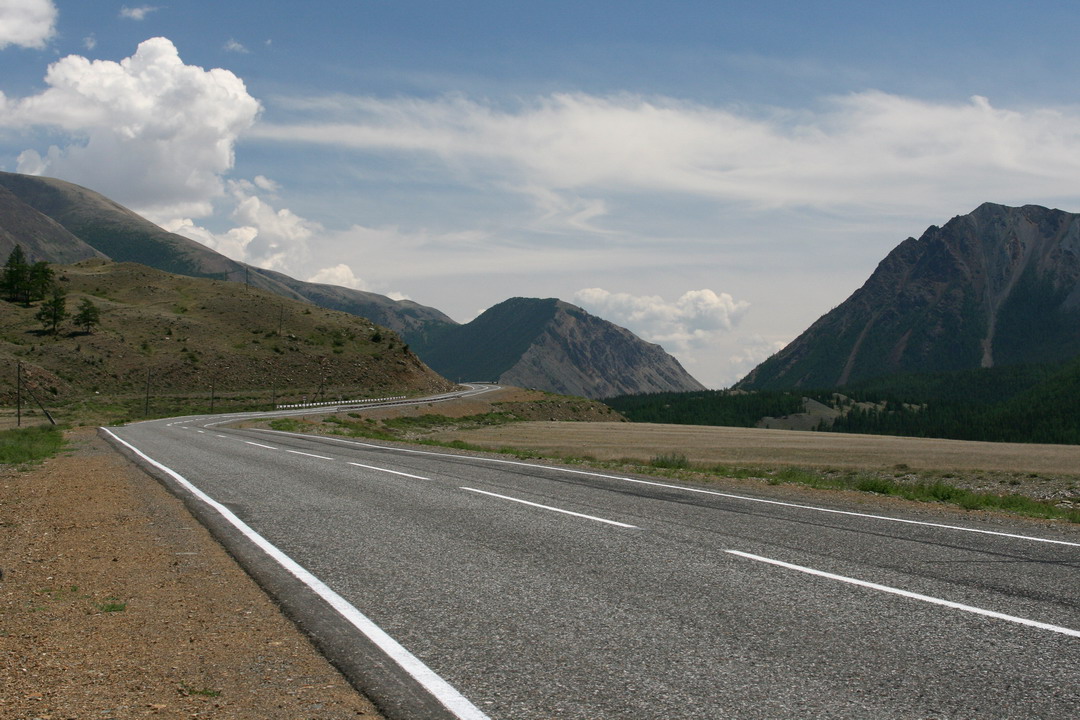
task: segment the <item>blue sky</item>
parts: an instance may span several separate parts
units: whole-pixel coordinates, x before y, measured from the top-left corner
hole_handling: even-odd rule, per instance
[[[661,344],[709,387],[727,386],[852,293],[897,243],[987,201],[1080,209],[1080,52],[1073,36],[1080,12],[1068,2],[542,2],[417,2],[393,0],[129,3],[0,0],[0,169],[57,176],[99,190],[161,224],[244,261],[294,275],[417,300],[465,321],[510,296],[561,297]]]

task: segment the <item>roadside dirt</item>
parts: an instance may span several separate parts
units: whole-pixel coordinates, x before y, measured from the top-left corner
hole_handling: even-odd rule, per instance
[[[167,718],[239,718],[257,720],[378,720],[376,709],[335,670],[171,494],[108,447],[90,428],[73,432],[69,451],[27,472],[0,468],[0,715],[8,720]]]

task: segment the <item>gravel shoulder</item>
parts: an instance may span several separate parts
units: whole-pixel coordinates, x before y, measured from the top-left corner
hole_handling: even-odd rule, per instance
[[[72,433],[69,451],[28,471],[0,470],[0,717],[13,720],[76,718],[247,718],[267,720],[380,718],[372,704],[356,691],[171,494],[115,452],[89,428]]]

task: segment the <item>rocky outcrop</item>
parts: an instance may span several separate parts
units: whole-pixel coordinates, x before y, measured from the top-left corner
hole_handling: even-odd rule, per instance
[[[942,227],[931,226],[919,239],[909,238],[889,254],[863,286],[838,307],[821,318],[793,342],[754,370],[737,385],[745,389],[827,388],[877,376],[907,372],[939,372],[1024,363],[1055,362],[1080,354],[1080,215],[1035,206],[1011,207],[987,203],[967,215],[956,217]]]

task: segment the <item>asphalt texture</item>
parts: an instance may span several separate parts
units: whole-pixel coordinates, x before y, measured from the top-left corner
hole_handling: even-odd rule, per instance
[[[382,447],[376,442],[308,437],[211,425],[211,417],[139,423],[110,431],[194,484],[359,610],[490,718],[497,720],[805,718],[1076,718],[1080,710],[1080,536],[1027,522],[958,520],[942,527],[823,510],[859,510],[838,505],[802,507],[758,501],[771,496],[733,496],[573,470],[461,456],[435,450]],[[891,515],[902,520],[944,522],[937,517]],[[302,593],[283,602],[307,602]]]

